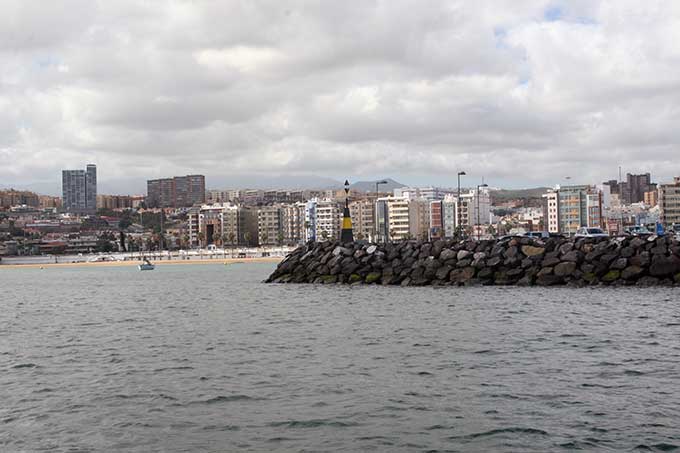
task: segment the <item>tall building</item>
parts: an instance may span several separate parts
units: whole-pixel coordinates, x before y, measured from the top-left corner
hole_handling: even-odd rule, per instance
[[[326,240],[336,240],[340,239],[340,235],[342,215],[342,211],[337,202],[329,199],[318,200],[316,204],[315,215],[316,213],[315,226],[316,231],[315,236],[317,241]]]
[[[461,227],[473,227],[478,224],[489,224],[491,216],[491,199],[489,189],[485,187],[478,190],[473,189],[466,193],[460,195],[459,202],[459,208],[460,212],[459,217]]]
[[[580,186],[558,186],[544,195],[544,218],[549,232],[568,234],[573,234],[582,226],[604,228],[603,203],[603,193],[594,186],[582,185]]]
[[[680,177],[675,177],[673,184],[660,184],[659,190],[660,222],[667,227],[680,224]]]
[[[206,193],[205,186],[205,177],[202,175],[189,175],[185,176],[178,176],[171,178],[165,178],[147,181],[147,205],[152,208],[161,207],[188,207],[205,202]]]
[[[430,202],[430,239],[449,239],[454,237],[456,232],[456,216],[458,201],[455,196],[446,195],[444,200],[436,200]]]
[[[97,172],[96,165],[92,164],[88,164],[85,170],[62,170],[62,205],[65,212],[76,214],[96,214],[97,180]]]
[[[644,204],[648,207],[652,207],[657,206],[658,202],[658,197],[659,191],[657,190],[652,190],[654,191],[649,191],[644,193]]]
[[[225,246],[236,245],[239,237],[239,218],[238,207],[227,203],[221,204],[196,206],[190,209],[188,213],[188,225],[189,241],[190,245],[195,246],[205,247],[212,244],[218,244]]]
[[[651,177],[650,173],[636,175],[628,173],[626,177],[626,186],[624,189],[624,200],[627,204],[636,203],[644,201],[644,196],[645,192],[657,190],[657,185],[651,182]]]
[[[361,240],[367,240],[372,239],[375,235],[375,204],[370,200],[358,200],[350,203],[349,206],[353,229],[354,238]]]
[[[633,174],[627,173],[625,181],[610,180],[602,183],[610,187],[610,191],[613,197],[618,199],[621,204],[630,204],[644,201],[644,193],[657,190],[657,184],[651,182],[651,177],[650,173],[640,174]]]
[[[282,208],[281,223],[282,221],[283,240],[284,244],[293,245],[303,243],[306,241],[305,227],[305,217],[306,203],[302,202],[297,202],[297,203],[286,205]]]
[[[259,245],[282,245],[284,238],[282,216],[282,210],[281,206],[275,205],[263,206],[258,209],[258,229]]]
[[[406,239],[411,237],[409,209],[409,199],[406,197],[394,197],[390,196],[377,199],[376,206],[376,220],[378,232],[378,237],[380,241],[386,241]]]
[[[409,237],[421,240],[427,240],[429,236],[430,224],[430,200],[423,198],[416,199],[409,200]]]

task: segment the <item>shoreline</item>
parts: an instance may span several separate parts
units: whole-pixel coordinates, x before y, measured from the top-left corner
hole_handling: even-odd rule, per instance
[[[0,269],[15,269],[20,268],[24,269],[41,268],[76,267],[110,267],[137,266],[143,262],[140,260],[129,260],[127,261],[89,262],[63,263],[27,264],[0,264]],[[202,259],[176,260],[163,260],[153,261],[153,265],[211,264],[219,264],[223,265],[228,264],[257,263],[277,263],[283,260],[284,257],[265,257],[263,258],[224,258]]]

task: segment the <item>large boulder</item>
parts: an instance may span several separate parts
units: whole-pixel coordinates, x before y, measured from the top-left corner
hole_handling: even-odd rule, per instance
[[[576,262],[566,261],[561,263],[554,267],[553,272],[556,275],[562,277],[569,276],[576,270],[577,266]]]
[[[530,257],[537,256],[541,255],[545,253],[545,249],[543,247],[539,247],[530,245],[523,245],[521,248],[522,253],[527,256]]]

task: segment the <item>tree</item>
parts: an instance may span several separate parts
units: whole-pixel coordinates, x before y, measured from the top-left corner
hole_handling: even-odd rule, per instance
[[[248,231],[246,231],[243,236],[244,240],[244,242],[247,244],[245,245],[250,245],[250,241],[252,236],[250,232]]]
[[[280,246],[282,246],[284,241],[284,236],[282,232],[279,232],[277,235],[277,244]]]
[[[264,231],[261,237],[261,245],[266,245],[268,242],[268,233],[265,231]]]
[[[235,244],[236,235],[235,234],[233,231],[230,231],[228,234],[228,238],[229,242],[232,246],[232,248]]]
[[[128,218],[120,218],[122,219],[118,222],[118,226],[120,230],[125,231],[128,227],[132,225],[132,221]]]
[[[329,235],[327,229],[326,231],[325,229],[321,231],[321,235],[324,241],[327,240]]]
[[[205,234],[201,231],[199,232],[198,232],[197,236],[199,244],[199,247],[203,247],[205,236]]]
[[[218,245],[219,242],[221,237],[219,233],[220,232],[215,232],[212,237],[214,244]]]

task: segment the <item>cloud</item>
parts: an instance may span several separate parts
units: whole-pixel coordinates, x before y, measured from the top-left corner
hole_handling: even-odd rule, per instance
[[[36,184],[58,193],[60,169],[96,162],[105,187],[122,192],[144,188],[145,178],[199,172],[222,184],[253,174],[260,180],[285,175],[313,175],[344,179],[391,176],[409,183],[454,185],[455,172],[464,168],[470,181],[484,179],[491,185],[525,186],[560,183],[566,175],[576,182],[595,183],[616,176],[619,164],[629,172],[649,171],[661,182],[680,172],[674,157],[680,144],[680,66],[680,6],[672,2],[522,0],[516,2],[379,0],[372,2],[235,1],[215,2],[68,1],[51,4],[0,0],[0,186]]]

